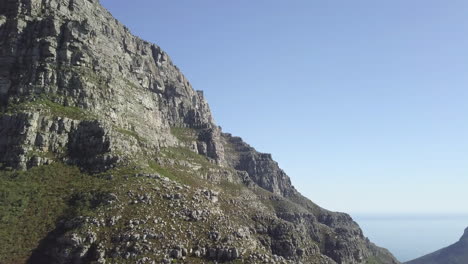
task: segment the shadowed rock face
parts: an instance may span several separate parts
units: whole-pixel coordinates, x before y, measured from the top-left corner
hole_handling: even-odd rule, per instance
[[[95,261],[102,263],[106,258],[134,260],[140,255],[150,254],[176,259],[191,256],[205,260],[230,261],[240,258],[256,263],[398,263],[389,252],[372,244],[349,215],[331,212],[321,208],[297,192],[290,179],[269,154],[259,153],[240,138],[223,132],[215,123],[202,92],[194,90],[166,53],[157,46],[135,37],[95,0],[0,0],[0,163],[0,168],[26,170],[42,165],[64,163],[76,166],[86,173],[100,173],[121,167],[145,164],[152,168],[175,168],[194,177],[191,182],[204,181],[215,186],[221,193],[208,190],[195,191],[192,198],[182,195],[181,187],[157,174],[143,174],[125,175],[124,181],[131,177],[145,177],[156,181],[154,188],[142,194],[124,185],[118,189],[120,193],[110,195],[92,192],[73,198],[99,204],[115,204],[117,209],[126,210],[130,205],[143,204],[147,220],[130,220],[124,229],[113,229],[110,234],[90,226],[107,227],[114,226],[123,216],[113,215],[107,220],[79,218],[58,224],[30,259],[31,264],[45,259],[49,263],[84,263]],[[169,214],[181,223],[213,220],[220,230],[200,225],[190,227],[190,236],[184,233],[175,238],[145,230],[145,239],[133,233],[139,224],[160,223],[157,212],[151,211],[154,195],[162,199],[158,202],[176,208],[183,201],[191,206],[195,203],[199,208],[183,207]],[[234,221],[239,214],[229,210],[236,205],[243,211],[243,227]],[[163,241],[160,247],[138,244],[147,238]],[[240,189],[240,194],[231,197],[226,184]],[[131,197],[131,202],[125,204],[119,195]],[[179,244],[192,244],[197,241],[198,245],[188,248]],[[206,245],[203,238],[196,238],[197,233],[207,237]],[[160,190],[161,186],[166,187],[167,194]],[[221,238],[222,232],[231,234]],[[132,248],[126,248],[131,241]]]
[[[408,264],[463,264],[468,263],[468,228],[466,228],[463,235],[458,242],[450,246],[411,261],[405,262]]]

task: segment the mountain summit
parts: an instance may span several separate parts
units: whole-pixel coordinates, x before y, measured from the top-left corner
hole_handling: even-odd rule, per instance
[[[292,186],[289,178],[269,154],[259,153],[240,138],[223,132],[215,123],[203,93],[192,88],[189,82],[161,48],[134,36],[95,0],[0,0],[0,233],[0,263],[202,263],[211,262],[250,263],[399,263],[388,251],[372,244],[349,215],[325,210],[304,197]]]
[[[468,263],[468,228],[466,228],[463,235],[458,242],[452,245],[432,253],[411,261],[405,263],[410,264],[464,264]]]
[[[468,227],[467,227],[464,232],[463,236],[461,237],[460,242],[464,241],[467,242],[468,242]]]

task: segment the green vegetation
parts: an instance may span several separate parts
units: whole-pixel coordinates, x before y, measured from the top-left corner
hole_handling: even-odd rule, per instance
[[[31,150],[29,151],[28,151],[26,156],[27,158],[38,157],[51,159],[55,159],[55,155],[51,152],[47,151]]]
[[[124,129],[123,128],[115,127],[115,130],[120,133],[124,135],[129,136],[134,138],[140,143],[147,142],[147,140],[139,135],[137,132]]]
[[[132,163],[125,166],[119,166],[102,173],[94,175],[99,178],[105,178],[110,175],[116,176],[116,178],[120,178],[138,173],[142,173],[149,172],[142,167],[137,164]]]
[[[276,212],[289,213],[295,213],[300,212],[307,213],[307,210],[306,210],[301,206],[287,199],[277,196],[271,196],[270,201],[272,205]]]
[[[90,113],[78,107],[70,106],[66,106],[55,102],[49,98],[45,95],[42,95],[38,98],[32,99],[31,101],[23,102],[16,104],[10,104],[5,111],[2,112],[5,114],[13,114],[21,112],[27,110],[35,110],[33,111],[41,110],[49,111],[51,115],[59,117],[65,117],[76,120],[87,120],[93,117]]]
[[[68,211],[65,216],[68,218],[72,217],[79,216],[93,215],[93,211],[102,206],[107,205],[108,202],[114,200],[113,195],[109,191],[97,190],[90,191],[84,192],[79,192],[72,194],[69,200],[69,206]]]
[[[141,157],[124,166],[117,167],[99,174],[91,175],[82,172],[76,167],[58,163],[33,168],[27,171],[0,171],[0,238],[0,260],[1,264],[24,263],[45,237],[55,230],[59,221],[80,216],[88,216],[106,220],[111,216],[122,216],[121,220],[113,226],[87,227],[98,234],[101,242],[110,249],[114,246],[112,239],[116,233],[127,228],[126,224],[132,219],[143,219],[150,215],[169,223],[174,220],[174,211],[172,203],[160,195],[165,185],[178,185],[167,181],[157,181],[149,177],[134,177],[139,173],[157,173],[172,180],[193,187],[179,191],[189,198],[200,192],[197,188],[203,189],[222,190],[217,203],[223,214],[229,216],[229,221],[240,226],[251,226],[253,220],[249,216],[254,215],[265,206],[274,212],[289,213],[301,212],[304,208],[286,199],[278,197],[261,188],[249,189],[243,184],[229,182],[226,178],[216,182],[206,180],[211,173],[218,174],[226,173],[226,168],[219,167],[208,158],[183,147],[163,148],[158,157],[161,163]],[[221,223],[218,218],[213,217],[199,222],[181,221],[176,223],[180,226],[179,231],[172,229],[171,225],[158,226],[158,230],[165,233],[180,232],[190,230],[203,239],[206,235],[206,230]],[[149,206],[135,200],[135,196],[128,195],[129,191],[138,194],[150,194],[153,203]],[[203,263],[207,260],[188,257],[186,262],[195,263]],[[366,264],[381,264],[377,258],[368,258]],[[126,130],[120,132],[138,139],[136,133]],[[154,247],[161,247],[165,241],[154,241]],[[253,200],[249,194],[256,194],[259,200]],[[113,201],[118,201],[117,206],[111,206]],[[121,263],[134,263],[133,259]],[[229,263],[241,263],[240,259]],[[44,154],[33,151],[34,155]],[[219,230],[225,230],[223,225]]]
[[[149,167],[155,172],[159,173],[160,175],[168,178],[172,180],[177,180],[177,177],[174,177],[173,173],[169,170],[160,166],[160,165],[153,161],[150,161],[149,163]]]
[[[97,217],[102,208],[107,210],[110,203],[119,197],[126,197],[125,192],[130,189],[136,189],[149,179],[143,178],[129,177],[137,173],[153,171],[150,169],[146,169],[136,166],[119,167],[97,175],[91,175],[81,172],[76,166],[69,166],[58,162],[45,166],[35,167],[27,171],[0,171],[0,264],[25,263],[32,252],[46,236],[56,228],[58,222],[65,219],[71,219],[77,216],[88,216]],[[125,219],[130,219],[139,213],[129,209],[122,214]],[[110,235],[112,230],[106,230]],[[117,212],[110,212],[114,216]],[[112,175],[112,180],[107,176]]]
[[[171,134],[175,136],[176,138],[185,143],[195,141],[197,138],[197,132],[196,130],[191,128],[175,127],[171,127]]]
[[[184,184],[190,185],[196,187],[201,187],[200,178],[195,176],[195,172],[193,170],[192,172],[185,170],[179,166],[162,167],[155,162],[150,162],[149,164],[152,171],[157,173],[174,181]]]
[[[74,67],[73,66],[72,71],[77,73],[79,77],[80,76],[83,77],[88,81],[97,85],[98,86],[104,86],[107,80],[107,78],[103,76],[96,73],[96,72],[89,68],[85,67]]]
[[[57,116],[71,118],[69,119],[81,120],[88,119],[89,117],[89,113],[86,113],[83,109],[76,107],[70,106],[66,106],[56,103],[52,101],[47,98],[41,98],[31,103],[29,103],[33,106],[40,107],[44,109],[46,109],[50,111],[52,115]]]
[[[61,65],[50,64],[51,68],[55,70],[55,71],[64,72],[68,72],[73,73],[89,82],[97,85],[100,86],[105,84],[107,80],[104,76],[100,75],[97,73],[92,69],[88,67],[77,66]]]
[[[366,260],[366,264],[380,264],[382,263],[378,258],[374,257],[370,257]]]
[[[226,180],[224,180],[219,183],[219,186],[224,190],[234,196],[240,195],[242,191],[246,188],[244,184],[230,182]]]
[[[129,80],[125,78],[122,78],[122,80],[126,83],[127,87],[130,87],[134,89],[140,89],[142,88],[138,86]]]
[[[210,161],[207,157],[194,152],[187,148],[183,147],[170,147],[162,149],[161,153],[166,157],[175,160],[182,160],[187,161],[201,165],[204,168],[211,168],[218,167]]]
[[[95,201],[108,194],[112,188],[108,181],[82,173],[78,168],[58,163],[46,166],[36,167],[26,171],[0,171],[0,238],[0,258],[3,263],[22,263],[38,245],[39,241],[55,228],[57,221],[65,217],[72,217],[78,215],[92,215],[96,206],[103,206]]]

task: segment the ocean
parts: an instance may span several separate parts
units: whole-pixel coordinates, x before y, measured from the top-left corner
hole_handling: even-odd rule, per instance
[[[468,215],[352,215],[354,220],[360,225],[363,230],[365,236],[378,245],[388,249],[402,262],[414,259],[455,243],[463,234],[466,227],[468,227]]]

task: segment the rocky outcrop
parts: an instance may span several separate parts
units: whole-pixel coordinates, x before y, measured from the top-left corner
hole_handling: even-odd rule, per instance
[[[97,121],[83,121],[69,134],[70,138],[69,139],[67,152],[71,162],[72,162],[89,171],[94,171],[96,172],[108,170],[118,161],[118,156],[112,156],[108,154],[111,152],[111,137],[108,133],[108,130]]]
[[[74,121],[66,118],[54,117],[41,115],[37,113],[23,112],[24,113],[6,114],[0,116],[0,150],[0,158],[1,168],[9,167],[23,169],[33,166],[48,164],[53,161],[53,153],[63,153],[69,141],[69,134],[76,125]]]
[[[0,0],[0,146],[0,171],[31,170],[38,166],[65,164],[78,167],[83,175],[93,175],[90,181],[113,190],[111,202],[100,202],[102,190],[82,190],[63,205],[66,214],[57,216],[57,225],[29,259],[29,263],[103,263],[107,260],[137,263],[169,263],[173,260],[211,261],[226,262],[238,260],[253,263],[365,263],[370,260],[391,264],[398,263],[389,252],[370,243],[349,215],[327,211],[301,195],[293,186],[290,179],[269,154],[260,153],[239,138],[223,132],[215,123],[202,92],[194,90],[166,53],[157,46],[134,36],[95,0]],[[72,192],[78,183],[65,190],[57,186],[58,191]]]
[[[272,158],[271,154],[260,153],[246,143],[239,137],[235,137],[227,133],[223,133],[222,138],[226,151],[226,160],[230,166],[238,170],[247,172],[251,179],[260,186],[274,193],[285,196],[289,196],[297,192],[292,185],[290,179]]]
[[[411,261],[406,262],[406,264],[457,264],[468,263],[468,228],[466,228],[463,235],[458,242],[452,245],[437,251],[421,257]]]

